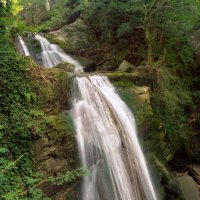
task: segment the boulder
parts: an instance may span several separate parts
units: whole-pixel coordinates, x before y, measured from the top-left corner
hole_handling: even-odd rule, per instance
[[[135,109],[134,112],[137,122],[138,126],[143,126],[145,122],[150,120],[151,119],[153,115],[153,111],[150,102],[150,88],[145,86],[143,86],[139,87],[134,85],[129,89],[132,91],[130,91],[133,97],[133,101]]]
[[[193,177],[193,178],[198,185],[200,185],[200,165],[198,164],[191,164],[187,166],[188,174]]]
[[[93,34],[88,27],[84,22],[82,19],[78,18],[72,23],[68,25],[64,26],[58,30],[57,31],[53,31],[45,35],[47,39],[51,42],[56,44],[60,46],[66,53],[73,54],[78,51],[92,46],[95,45],[95,42]]]
[[[125,60],[123,60],[121,64],[119,66],[117,71],[120,72],[128,72],[132,71],[135,67],[135,66]]]
[[[182,193],[182,199],[185,200],[200,200],[200,195],[198,187],[196,183],[192,178],[193,177],[191,177],[187,175],[183,175],[185,176],[177,177],[176,179],[180,186]]]
[[[140,104],[142,104],[146,103],[150,104],[150,96],[149,91],[150,93],[150,88],[146,86],[141,87],[133,86],[132,89],[132,93],[135,97],[136,101]]]

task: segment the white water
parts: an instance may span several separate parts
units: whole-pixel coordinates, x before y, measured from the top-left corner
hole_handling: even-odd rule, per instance
[[[140,147],[137,137],[135,121],[133,116],[128,108],[117,94],[114,88],[106,77],[100,76],[90,76],[88,77],[76,78],[76,83],[77,89],[74,101],[73,116],[77,133],[77,138],[79,146],[83,168],[84,167],[89,170],[91,174],[84,178],[82,194],[84,200],[155,200],[156,198],[155,194],[149,175],[143,154]]]
[[[28,49],[24,41],[21,36],[18,36],[19,42],[23,52],[22,53],[26,56],[30,56],[29,50]]]
[[[66,62],[74,65],[75,67],[75,71],[78,72],[83,72],[82,67],[80,63],[72,58],[71,56],[66,54],[60,47],[54,44],[52,44],[45,38],[38,34],[34,37],[40,42],[42,50],[41,54],[42,60],[42,65],[45,67],[50,68],[54,67],[60,63],[64,63]]]
[[[115,89],[106,77],[102,76],[91,76],[87,77],[79,77],[75,78],[75,87],[73,105],[73,118],[77,134],[77,138],[82,164],[90,173],[90,175],[83,178],[82,197],[83,200],[156,200],[154,189],[150,179],[145,160],[138,141],[136,127],[134,117],[131,112],[115,91]],[[62,62],[67,62],[75,65],[75,72],[79,72],[82,71],[82,66],[70,56],[65,54],[57,45],[51,44],[46,39],[39,35],[36,35],[36,39],[40,41],[42,49],[42,53],[43,65],[46,67],[52,67]]]

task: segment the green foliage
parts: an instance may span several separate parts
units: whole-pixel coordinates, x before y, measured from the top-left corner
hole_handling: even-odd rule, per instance
[[[131,32],[132,30],[132,28],[130,22],[126,22],[128,23],[122,23],[119,27],[117,31],[117,36],[120,37],[125,35]]]
[[[101,38],[113,41],[112,40],[116,39],[116,37],[118,37],[129,34],[133,34],[133,30],[137,23],[138,23],[138,18],[133,14],[136,12],[134,4],[138,4],[137,2],[133,0],[120,2],[118,1],[113,2],[115,1],[97,0],[92,0],[94,1],[90,1],[87,7],[83,7],[83,12],[82,14],[85,20],[87,20],[95,31],[96,32],[101,34]]]
[[[46,30],[50,30],[56,27],[61,26],[61,24],[66,23],[67,21],[68,16],[74,11],[72,10],[68,7],[66,5],[68,1],[69,0],[58,0],[50,11],[48,11],[41,24],[40,23],[38,27],[40,31]],[[63,9],[64,8],[66,9]]]
[[[152,95],[153,108],[157,115],[161,120],[164,126],[166,132],[172,144],[178,148],[183,145],[187,142],[190,135],[190,128],[188,127],[187,120],[188,116],[185,112],[185,108],[188,107],[192,109],[193,105],[192,99],[192,95],[187,85],[183,82],[175,75],[171,74],[169,70],[165,69],[159,69],[157,72],[157,83],[153,92]]]
[[[80,167],[79,169],[68,171],[64,174],[59,173],[56,177],[49,177],[49,179],[48,180],[53,183],[59,185],[63,185],[63,184],[75,181],[76,179],[81,177],[84,176],[88,175],[88,173],[85,169],[81,168]]]
[[[34,164],[32,156],[31,148],[33,140],[33,135],[31,130],[29,127],[29,122],[33,120],[33,116],[29,113],[35,106],[34,92],[31,86],[31,80],[29,68],[30,60],[19,55],[13,47],[9,37],[9,29],[5,28],[5,30],[0,30],[0,74],[1,78],[0,83],[0,139],[1,137],[0,146],[0,189],[1,199],[18,199],[23,200],[27,199],[27,194],[23,193],[19,198],[15,195],[21,191],[23,191],[32,186],[31,180],[38,180],[39,176],[34,171]],[[41,195],[36,198],[37,195],[42,194],[38,190],[34,190],[28,194],[28,199],[44,199]],[[6,28],[5,19],[4,21],[0,16],[0,24],[4,24]]]

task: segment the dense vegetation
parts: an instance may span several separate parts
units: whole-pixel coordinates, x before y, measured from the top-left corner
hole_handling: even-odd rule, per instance
[[[26,58],[20,55],[16,50],[13,43],[12,30],[13,21],[12,6],[8,0],[4,5],[0,0],[0,78],[0,127],[0,186],[0,199],[14,200],[19,199],[33,199],[37,200],[42,199],[49,199],[36,187],[41,184],[48,181],[59,185],[63,185],[67,182],[73,181],[86,173],[81,169],[73,170],[63,174],[59,174],[55,177],[51,176],[45,178],[41,173],[36,172],[35,163],[32,150],[33,142],[42,135],[50,123],[44,113],[39,110],[40,101],[36,95],[39,91],[37,80],[34,80],[36,75],[34,72],[36,66],[30,58]]]
[[[200,78],[198,52],[194,43],[200,42],[195,38],[198,38],[200,10],[199,3],[195,0],[184,0],[180,1],[172,0],[125,0],[121,1],[105,0],[60,0],[56,1],[44,0],[34,0],[0,1],[0,122],[0,195],[0,199],[28,199],[33,199],[37,200],[46,198],[35,186],[42,181],[41,175],[35,172],[35,168],[31,150],[34,140],[42,134],[42,130],[34,136],[33,131],[34,121],[39,119],[43,120],[45,114],[38,111],[39,100],[37,98],[37,93],[38,89],[34,83],[31,71],[35,66],[30,59],[24,58],[17,53],[13,43],[15,37],[28,31],[40,31],[47,32],[52,30],[56,30],[67,24],[74,22],[76,18],[81,17],[94,34],[95,38],[99,43],[113,45],[113,47],[121,41],[125,41],[127,45],[127,49],[134,46],[134,52],[129,51],[125,59],[131,62],[136,62],[137,65],[144,66],[144,73],[148,80],[151,88],[151,100],[155,118],[159,121],[171,144],[175,150],[184,149],[189,153],[189,145],[192,132],[194,128],[198,130],[200,126],[200,122],[197,118],[190,124],[191,118],[199,109],[199,90]],[[69,181],[66,176],[73,180],[77,177],[84,174],[80,171],[74,171],[60,177],[52,180],[60,183],[66,178],[65,182]],[[38,11],[45,11],[38,17]],[[120,52],[116,45],[115,52]]]
[[[38,29],[43,31],[50,30],[71,22],[70,19],[81,16],[93,31],[95,33],[96,39],[103,43],[106,42],[114,45],[122,40],[135,41],[131,38],[137,38],[136,44],[129,45],[137,45],[138,54],[135,59],[136,61],[140,60],[142,65],[145,64],[149,70],[149,76],[154,77],[152,81],[152,101],[155,111],[162,122],[172,143],[178,147],[183,146],[191,131],[187,122],[191,112],[195,110],[195,106],[193,102],[197,101],[198,92],[196,86],[198,82],[198,64],[195,55],[196,50],[191,41],[193,33],[198,29],[199,15],[199,6],[198,2],[192,0],[176,1],[170,1],[154,0],[148,1],[144,0],[138,1],[133,0],[121,1],[94,0],[88,1],[67,1],[61,0],[57,3],[52,5],[51,9],[47,13],[42,21],[37,24]],[[134,58],[136,52],[129,52]],[[33,0],[33,5],[37,7],[37,2]],[[64,4],[67,9],[62,9]],[[129,55],[130,61],[133,61]],[[115,50],[120,52],[120,49]]]

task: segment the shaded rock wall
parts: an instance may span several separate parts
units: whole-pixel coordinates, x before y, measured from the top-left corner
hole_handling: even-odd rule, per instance
[[[38,138],[33,146],[33,153],[35,158],[36,166],[37,171],[43,174],[44,180],[51,176],[55,176],[59,173],[65,173],[69,170],[75,169],[79,167],[78,155],[75,136],[75,132],[73,127],[73,123],[69,113],[69,96],[71,85],[71,79],[69,73],[61,69],[54,68],[47,70],[42,70],[40,69],[37,75],[37,82],[35,82],[35,87],[37,88],[38,100],[40,103],[40,109],[42,114],[40,120],[36,122],[38,130],[31,130],[37,133],[37,138]],[[70,199],[77,199],[77,195],[76,188],[79,187],[79,180],[68,184],[58,185],[47,182],[42,183],[39,187],[45,194],[53,199],[67,199],[70,195]]]
[[[63,49],[64,49],[66,53],[73,54],[79,50],[94,46],[95,44],[95,42],[93,34],[88,27],[84,22],[82,19],[78,18],[76,21],[68,25],[64,26],[60,29],[56,31],[52,31],[52,32],[46,34],[45,36],[49,41],[58,45]]]

